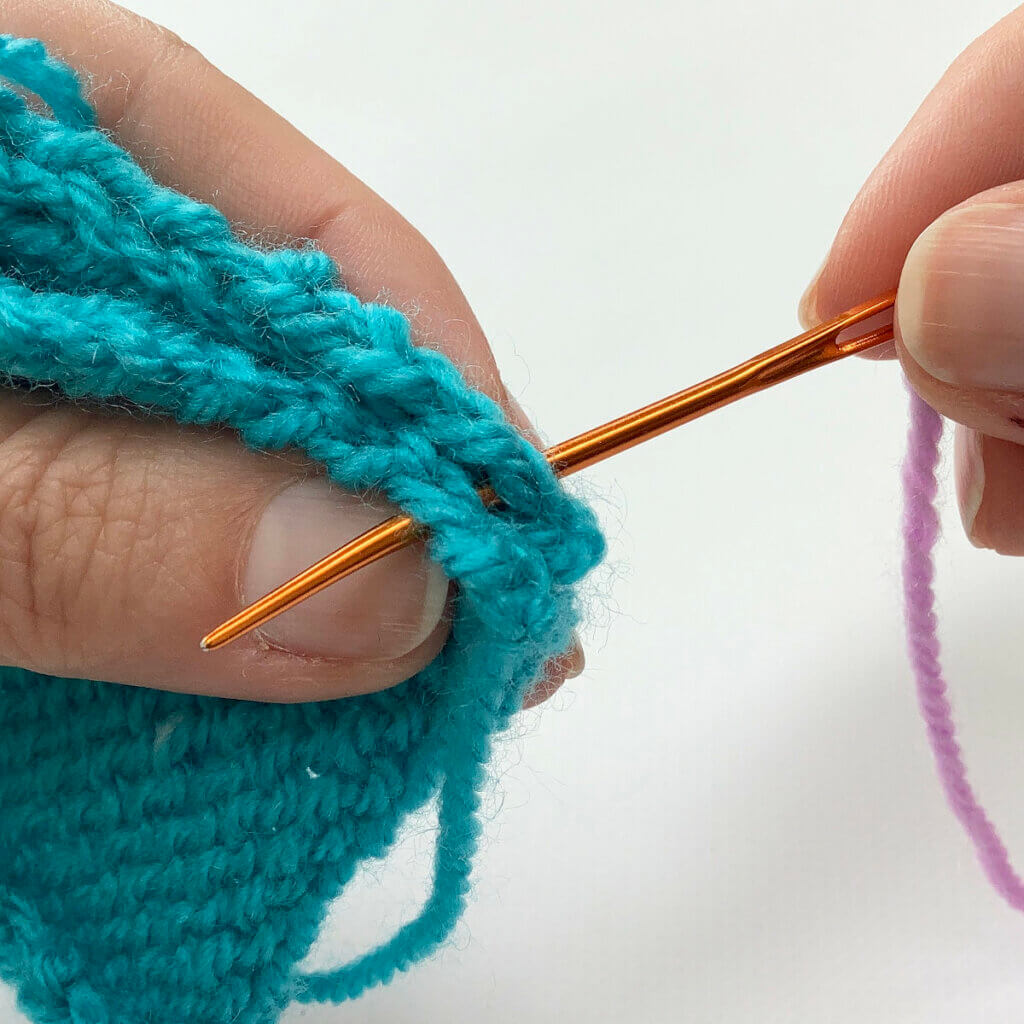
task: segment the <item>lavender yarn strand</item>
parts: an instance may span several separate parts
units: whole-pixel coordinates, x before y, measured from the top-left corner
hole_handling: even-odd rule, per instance
[[[948,803],[967,834],[989,881],[1013,908],[1024,911],[1024,884],[1009,862],[1007,850],[968,782],[966,769],[957,738],[941,664],[935,607],[933,550],[939,533],[939,517],[934,503],[937,489],[936,475],[943,425],[941,417],[911,389],[907,453],[903,466],[904,524],[903,586],[908,648],[920,707],[938,772]]]

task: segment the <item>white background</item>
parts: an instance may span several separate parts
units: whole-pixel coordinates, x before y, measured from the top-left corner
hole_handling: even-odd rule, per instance
[[[854,361],[812,374],[589,471],[585,482],[609,526],[612,568],[596,582],[586,672],[502,748],[472,903],[454,941],[439,957],[353,1005],[289,1011],[290,1024],[516,1022],[1007,1022],[1024,1014],[1024,922],[989,890],[937,787],[905,660],[898,594],[898,470],[906,417],[897,367]],[[353,2],[334,0],[128,0],[129,6],[172,27],[380,191],[436,244],[475,306],[512,388],[551,442],[710,374],[796,332],[795,305],[857,187],[956,52],[1010,8],[999,0],[763,0],[736,8],[695,1]],[[946,658],[972,776],[1020,862],[1024,862],[1024,692],[1019,681],[1021,564],[974,551],[959,533],[948,475],[940,583]],[[324,965],[355,953],[414,911],[431,855],[427,819],[387,865],[377,865],[334,917],[314,962]],[[0,1018],[20,1021],[8,998]]]

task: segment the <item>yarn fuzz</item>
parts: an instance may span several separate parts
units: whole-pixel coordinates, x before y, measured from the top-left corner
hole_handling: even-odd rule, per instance
[[[219,211],[157,184],[100,128],[70,68],[48,55],[40,41],[1,36],[0,76],[17,88],[0,88],[0,372],[7,384],[44,383],[71,397],[116,401],[187,423],[228,425],[253,449],[302,449],[348,490],[378,489],[431,529],[430,553],[459,588],[450,640],[433,664],[394,690],[347,700],[295,705],[263,705],[41,675],[11,667],[0,673],[0,974],[17,987],[24,1012],[45,1024],[244,1024],[273,1021],[290,1002],[348,999],[427,955],[450,933],[464,903],[476,839],[478,796],[493,735],[505,727],[547,659],[567,646],[577,617],[575,585],[600,558],[604,545],[590,509],[564,492],[544,460],[487,397],[470,389],[445,356],[411,345],[408,321],[393,308],[360,302],[345,290],[332,259],[314,247],[264,251],[239,241]],[[299,970],[330,904],[363,861],[386,852],[404,818],[436,797],[439,823],[432,889],[420,914],[386,943],[339,969],[306,975]],[[487,482],[503,503],[486,509],[475,491]],[[21,91],[36,93],[53,115],[28,108]]]

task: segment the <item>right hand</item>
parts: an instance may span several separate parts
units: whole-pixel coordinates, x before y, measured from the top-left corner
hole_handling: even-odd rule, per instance
[[[931,406],[957,422],[957,481],[961,516],[973,543],[1007,554],[1024,555],[1024,8],[1018,8],[965,50],[951,66],[863,186],[845,218],[823,266],[801,302],[801,318],[808,327],[897,285],[896,351],[912,385]]]

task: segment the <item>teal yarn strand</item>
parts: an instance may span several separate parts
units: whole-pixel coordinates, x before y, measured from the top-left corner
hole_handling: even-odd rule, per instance
[[[34,40],[0,36],[0,77],[44,100],[53,116],[30,110],[17,88],[0,88],[0,381],[46,384],[70,397],[116,401],[187,423],[224,425],[257,450],[301,449],[347,490],[378,489],[431,529],[430,552],[459,587],[451,640],[426,669],[394,690],[346,700],[294,705],[266,705],[45,676],[16,668],[0,669],[0,973],[16,987],[24,1011],[39,1024],[251,1024],[274,1021],[291,1001],[347,1000],[430,954],[449,935],[464,906],[478,834],[478,802],[493,737],[505,727],[546,660],[566,646],[578,617],[576,585],[604,554],[592,511],[564,491],[541,455],[517,433],[491,399],[471,389],[444,355],[412,345],[408,320],[388,306],[362,303],[345,290],[336,265],[314,246],[264,251],[239,241],[219,211],[157,184],[101,129],[72,72]],[[385,944],[340,969],[309,975],[299,971],[327,910],[363,861],[385,854],[406,816],[437,798],[439,824],[433,886],[421,913]],[[487,509],[476,493],[487,482],[503,504]]]

